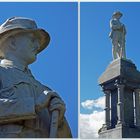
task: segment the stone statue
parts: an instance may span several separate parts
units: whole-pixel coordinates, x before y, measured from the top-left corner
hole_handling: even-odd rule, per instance
[[[37,54],[41,52],[49,43],[50,39],[49,35],[45,30],[37,28],[36,22],[31,19],[20,17],[14,17],[6,20],[0,27],[0,59],[1,57],[0,66],[0,138],[46,138],[50,137],[50,130],[53,133],[57,132],[56,137],[61,138],[65,138],[72,137],[70,129],[68,124],[64,116],[65,110],[65,105],[63,101],[57,93],[48,87],[43,85],[38,81],[34,78],[31,72],[28,67],[29,64],[33,63],[36,59]]]
[[[125,25],[121,23],[119,19],[122,17],[122,13],[118,11],[116,12],[114,12],[111,20],[110,21],[110,27],[112,31],[110,32],[109,36],[112,40],[112,44],[113,46],[112,51],[113,59],[122,58],[126,59],[125,44],[125,38],[126,32]]]

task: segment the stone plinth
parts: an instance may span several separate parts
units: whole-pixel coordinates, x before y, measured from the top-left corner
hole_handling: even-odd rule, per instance
[[[98,81],[100,85],[105,83],[106,82],[110,82],[110,80],[115,80],[113,79],[119,77],[121,78],[125,78],[126,80],[130,80],[134,82],[139,82],[140,84],[140,73],[136,68],[135,64],[131,61],[129,60],[117,59],[113,61],[109,64],[109,65],[105,71],[101,76]]]
[[[117,60],[111,62],[105,71],[101,76],[99,79],[99,84],[102,88],[105,95],[107,97],[105,103],[105,124],[103,124],[103,126],[99,131],[99,137],[102,138],[124,138],[128,137],[132,138],[133,137],[140,137],[140,130],[138,129],[140,125],[140,108],[139,104],[140,104],[139,98],[140,98],[139,94],[140,84],[140,73],[137,69],[135,65],[132,61],[128,60],[121,59],[117,59]]]

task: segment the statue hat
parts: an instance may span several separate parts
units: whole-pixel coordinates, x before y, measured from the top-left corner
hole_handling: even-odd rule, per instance
[[[113,13],[112,17],[114,17],[118,15],[120,15],[121,18],[123,14],[119,11],[117,11]]]
[[[31,33],[35,34],[39,41],[40,47],[38,50],[38,54],[39,53],[44,49],[46,48],[50,41],[50,37],[48,33],[49,32],[47,32],[43,29],[37,27],[37,25],[34,20],[30,19],[31,18],[19,17],[14,17],[7,19],[0,27],[0,39],[4,37],[4,35],[11,35],[16,33],[25,32],[33,32]]]

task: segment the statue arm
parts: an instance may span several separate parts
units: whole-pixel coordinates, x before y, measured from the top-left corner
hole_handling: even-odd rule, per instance
[[[42,86],[43,90],[36,100],[35,103],[36,112],[40,112],[42,109],[47,108],[50,114],[50,116],[51,118],[53,114],[57,109],[58,113],[58,119],[57,117],[58,125],[57,123],[58,127],[58,131],[57,133],[62,139],[62,137],[69,138],[67,137],[72,137],[71,134],[71,132],[68,124],[66,120],[64,115],[65,113],[66,107],[65,109],[65,104],[59,95],[54,91],[48,87],[41,84],[40,86]],[[54,127],[54,124],[53,125]]]
[[[52,98],[57,97],[59,97],[57,93],[56,92],[49,89],[48,91],[47,89],[43,91],[38,97],[35,101],[35,108],[37,112],[40,111],[40,110],[48,107],[50,102]]]

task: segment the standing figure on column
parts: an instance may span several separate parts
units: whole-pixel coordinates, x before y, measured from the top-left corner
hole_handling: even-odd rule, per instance
[[[122,17],[122,13],[118,11],[116,12],[114,12],[111,20],[110,21],[110,25],[111,31],[109,35],[110,39],[111,37],[113,48],[112,47],[112,52],[113,58],[114,60],[118,58],[122,58],[126,59],[125,44],[125,38],[126,32],[125,25],[121,23],[119,19]]]

